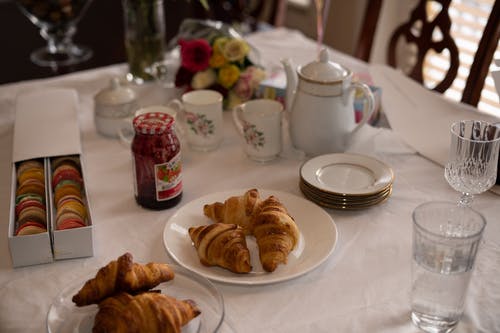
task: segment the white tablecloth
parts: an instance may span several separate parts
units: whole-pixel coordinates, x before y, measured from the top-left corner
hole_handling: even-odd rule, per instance
[[[176,208],[156,212],[142,209],[134,202],[130,151],[116,140],[104,138],[97,133],[93,121],[93,95],[107,85],[112,76],[124,74],[125,65],[117,65],[55,78],[0,86],[0,271],[0,332],[42,332],[46,330],[46,313],[58,292],[73,281],[95,270],[127,251],[139,262],[172,262],[163,245],[162,234],[166,221],[183,205],[203,195],[226,190],[256,188],[284,191],[303,197],[299,187],[299,169],[303,160],[283,157],[266,164],[254,163],[244,155],[229,113],[225,113],[224,142],[217,151],[199,154],[185,148],[183,156],[184,197]],[[336,249],[326,262],[310,273],[289,281],[263,286],[240,286],[216,283],[225,300],[225,320],[220,332],[394,332],[411,333],[419,331],[411,324],[409,303],[412,223],[411,212],[417,205],[430,200],[456,200],[459,196],[444,180],[442,167],[414,152],[390,130],[366,127],[360,134],[350,150],[375,156],[393,168],[395,175],[392,197],[386,202],[365,210],[355,211],[326,210],[333,218],[339,231],[339,239]],[[86,185],[91,200],[94,225],[95,255],[89,258],[69,260],[21,268],[12,268],[7,240],[10,175],[15,98],[18,93],[33,89],[45,89],[49,87],[75,88],[78,92],[81,104],[79,118],[86,169]],[[500,293],[498,252],[480,252],[465,315],[456,332],[500,332]],[[251,35],[248,40],[259,49],[265,67],[279,66],[279,58],[286,56],[293,58],[296,64],[304,64],[315,58],[316,44],[297,32],[280,29]],[[473,206],[482,212],[488,221],[486,239],[500,243],[500,212],[499,197],[489,192],[477,196]],[[147,85],[140,90],[142,104],[158,104],[168,98],[160,89]],[[369,67],[355,59],[333,52],[333,59],[349,67],[356,72],[367,72]],[[391,92],[383,89],[382,98],[390,98]]]

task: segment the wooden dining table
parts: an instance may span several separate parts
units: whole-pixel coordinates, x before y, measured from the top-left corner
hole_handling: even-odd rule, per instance
[[[362,209],[351,210],[326,208],[310,201],[299,188],[301,166],[312,157],[294,153],[289,141],[285,139],[283,154],[268,163],[255,162],[247,157],[229,111],[224,112],[224,133],[222,145],[212,152],[197,152],[184,145],[182,149],[183,198],[176,207],[159,211],[146,210],[135,203],[131,148],[119,140],[105,137],[97,132],[94,121],[94,95],[108,85],[111,78],[125,76],[128,67],[123,62],[44,79],[24,80],[0,85],[0,263],[0,332],[43,332],[54,326],[53,310],[68,289],[80,285],[100,268],[126,252],[131,253],[137,262],[163,262],[186,268],[185,278],[207,278],[223,301],[223,317],[217,332],[352,332],[419,333],[410,318],[410,305],[412,250],[412,211],[422,203],[435,200],[455,201],[459,195],[445,180],[443,167],[433,154],[426,155],[426,146],[414,144],[415,135],[408,139],[401,127],[405,117],[394,117],[398,108],[416,118],[417,104],[396,104],[404,92],[411,96],[425,96],[396,72],[368,64],[329,48],[332,60],[345,66],[382,89],[382,111],[388,114],[386,127],[366,125],[352,139],[346,153],[367,155],[384,163],[394,172],[392,193],[385,202]],[[8,242],[13,136],[18,98],[27,92],[41,92],[55,88],[71,89],[78,94],[78,115],[84,164],[84,179],[88,194],[93,226],[94,256],[54,261],[50,263],[13,268]],[[194,249],[186,248],[179,254],[175,237],[187,236],[182,224],[192,218],[204,222],[200,205],[253,188],[267,194],[282,196],[290,211],[300,217],[299,225],[304,236],[300,251],[274,272],[239,276],[215,267],[204,275],[205,267],[195,261],[186,262],[185,256],[196,256]],[[476,196],[473,207],[482,213],[488,223],[468,293],[464,315],[455,332],[500,332],[500,196],[489,191]],[[259,52],[262,65],[270,72],[280,71],[282,57],[290,57],[296,65],[313,61],[317,53],[317,44],[298,31],[280,28],[248,35],[247,39]],[[142,106],[166,103],[180,93],[156,83],[133,87]],[[204,312],[215,318],[222,315],[208,305]],[[202,318],[200,332],[211,332],[211,328]],[[89,331],[92,325],[87,322],[87,327],[72,328],[80,332]],[[447,147],[448,143],[435,140],[434,146]],[[171,230],[173,221],[182,227]],[[421,120],[408,117],[415,124]],[[432,138],[432,132],[423,135]]]

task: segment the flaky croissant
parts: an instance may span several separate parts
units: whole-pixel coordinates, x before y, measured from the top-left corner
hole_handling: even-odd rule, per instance
[[[181,332],[181,327],[200,314],[201,312],[194,301],[190,300],[180,300],[160,293],[150,292],[143,293],[133,296],[125,292],[121,292],[99,303],[99,309],[94,322],[93,333],[140,333],[144,332],[153,333],[177,333]]]
[[[174,271],[167,264],[155,263],[149,263],[145,265],[134,263],[131,253],[125,253],[116,260],[112,261],[98,271],[95,277],[87,281],[81,289],[72,297],[72,301],[78,306],[83,306],[91,304],[98,303],[107,297],[122,291],[131,293],[135,293],[148,290],[163,282],[169,281],[174,278]]]
[[[295,247],[299,239],[299,230],[294,220],[288,213],[286,209],[276,197],[271,196],[261,203],[260,211],[255,219],[253,227],[253,235],[255,236],[259,250],[259,256],[263,267],[266,271],[271,272],[275,270],[278,264],[286,264],[288,255]]]
[[[189,234],[197,251],[200,261],[203,265],[210,266],[219,266],[228,269],[233,272],[238,273],[246,273],[250,272],[252,268],[250,262],[250,254],[247,245],[245,235],[242,228],[234,224],[215,223],[213,224],[189,228]]]
[[[213,221],[213,222],[222,223],[236,224],[242,227],[246,235],[248,235],[252,233],[253,220],[258,213],[261,201],[260,196],[257,189],[252,189],[240,196],[234,196],[227,199],[224,203],[218,202],[205,205],[203,209],[205,215]]]

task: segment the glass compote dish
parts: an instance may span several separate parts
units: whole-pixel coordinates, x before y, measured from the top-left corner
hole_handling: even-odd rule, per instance
[[[29,19],[35,25],[40,28],[40,35],[48,42],[46,46],[36,50],[31,53],[31,59],[36,65],[54,67],[74,65],[88,60],[92,55],[92,50],[86,47],[74,44],[72,40],[73,36],[76,32],[76,25],[90,4],[92,0],[18,0],[17,3],[22,11]]]
[[[449,184],[457,191],[462,193],[457,205],[463,207],[470,207],[472,203],[474,195],[482,193],[490,189],[495,183],[497,176],[497,171],[500,143],[500,127],[483,121],[468,120],[464,120],[452,124],[451,129],[451,142],[449,154],[449,159],[445,167],[445,177]]]

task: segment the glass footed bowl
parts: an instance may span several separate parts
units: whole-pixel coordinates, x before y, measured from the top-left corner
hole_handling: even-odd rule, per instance
[[[25,16],[40,29],[40,35],[48,42],[46,46],[36,50],[31,53],[31,60],[36,64],[42,66],[50,66],[52,67],[74,65],[88,60],[92,55],[92,50],[86,47],[77,45],[73,43],[72,39],[77,30],[76,26],[90,4],[92,0],[18,0],[17,4]]]

